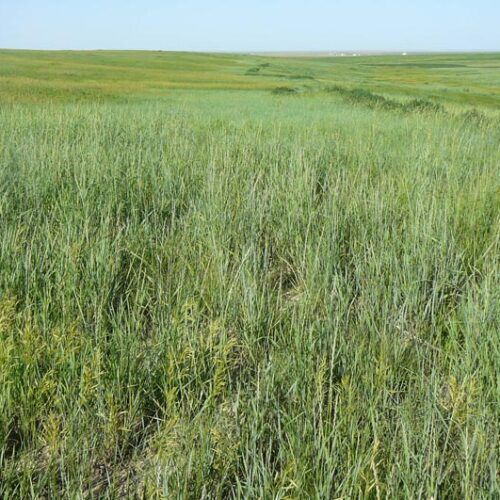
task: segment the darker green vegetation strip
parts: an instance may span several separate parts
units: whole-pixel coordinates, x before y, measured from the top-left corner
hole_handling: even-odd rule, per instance
[[[349,89],[338,86],[333,86],[326,89],[330,92],[334,92],[340,95],[347,101],[353,104],[360,104],[371,108],[391,111],[412,112],[444,112],[444,107],[440,104],[426,99],[420,98],[413,99],[407,102],[400,102],[369,91],[361,88]]]

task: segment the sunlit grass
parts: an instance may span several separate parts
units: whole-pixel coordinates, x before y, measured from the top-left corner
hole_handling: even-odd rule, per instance
[[[375,92],[432,99],[452,104],[500,108],[500,55],[496,54],[407,56],[390,56],[318,58],[264,57],[229,54],[200,54],[157,52],[47,52],[0,50],[0,102],[31,102],[53,100],[71,101],[92,98],[110,99],[151,96],[155,98],[157,92],[175,89],[196,89],[271,90],[285,84],[304,90],[317,90],[329,85],[341,85],[364,88]]]
[[[5,498],[134,498],[493,498],[498,495],[498,418],[500,197],[499,193],[500,131],[495,105],[430,97],[418,91],[364,86],[346,61],[342,78],[314,82],[262,76],[260,72],[304,74],[316,64],[325,68],[329,61],[279,59],[252,76],[244,73],[266,59],[231,56],[163,55],[178,71],[161,82],[164,94],[146,72],[133,83],[125,68],[123,81],[72,79],[14,70],[0,81],[0,429],[0,497]],[[149,65],[154,55],[102,54],[100,63]],[[65,64],[66,57],[84,61],[87,54],[18,54],[14,57]],[[272,93],[280,85],[298,89],[296,93]],[[440,105],[407,105],[415,99]],[[181,62],[206,68],[183,70]]]

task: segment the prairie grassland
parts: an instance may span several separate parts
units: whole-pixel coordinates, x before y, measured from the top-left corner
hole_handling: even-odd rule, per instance
[[[0,56],[0,497],[5,498],[121,498],[492,498],[498,495],[500,276],[499,270],[500,60],[498,55],[379,57],[335,60],[157,53],[40,53],[1,51]]]

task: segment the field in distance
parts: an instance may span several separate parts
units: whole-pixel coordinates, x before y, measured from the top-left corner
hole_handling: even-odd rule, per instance
[[[0,498],[498,498],[500,275],[500,54],[478,54],[336,57],[278,57],[251,55],[148,52],[45,52],[0,50]]]
[[[282,86],[302,91],[319,91],[335,85],[360,88],[404,98],[410,96],[442,101],[452,104],[500,108],[500,53],[419,55],[400,56],[386,55],[354,57],[270,57],[245,55],[154,52],[49,52],[0,50],[0,101],[34,102],[47,100],[110,99],[139,97],[156,99],[174,89],[189,90],[270,90]]]

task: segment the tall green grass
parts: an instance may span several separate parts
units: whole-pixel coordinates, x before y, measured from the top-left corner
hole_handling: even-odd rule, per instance
[[[500,129],[497,122],[426,110],[416,113],[395,113],[382,107],[364,107],[331,95],[275,95],[220,92],[179,95],[176,101],[34,105],[7,104],[0,108],[0,496],[4,498],[56,497],[275,498],[492,498],[498,495],[499,237],[499,202]]]

